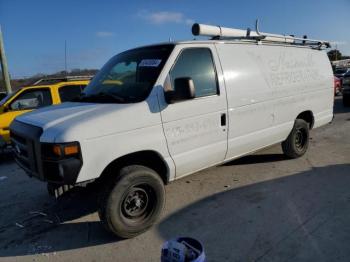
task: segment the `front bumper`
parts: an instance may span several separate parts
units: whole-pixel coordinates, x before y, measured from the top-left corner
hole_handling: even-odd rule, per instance
[[[15,120],[10,126],[11,140],[13,147],[14,156],[17,163],[30,177],[34,177],[42,181],[63,185],[74,185],[76,181],[82,166],[82,158],[71,158],[56,160],[48,159],[43,156],[42,145],[40,142],[40,138],[43,131],[41,128],[23,123]]]
[[[5,127],[1,127],[3,128],[0,128],[0,142],[1,144],[5,143],[7,145],[11,144],[10,143],[10,138],[9,129]]]
[[[82,160],[75,158],[71,158],[67,159],[54,161],[52,160],[43,160],[43,165],[44,177],[45,181],[58,184],[67,185],[73,185],[76,183],[80,170],[82,166]]]

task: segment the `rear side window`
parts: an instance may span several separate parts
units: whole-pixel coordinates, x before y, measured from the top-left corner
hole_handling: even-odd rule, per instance
[[[189,77],[193,80],[195,87],[195,96],[200,97],[214,95],[218,93],[217,81],[215,68],[213,62],[211,51],[207,48],[189,48],[183,50],[179,56],[177,60],[170,73],[171,82],[174,87],[174,79],[184,77]]]
[[[10,109],[13,110],[19,110],[34,109],[43,107],[48,106],[52,104],[52,100],[51,93],[49,89],[32,89],[24,91],[16,98],[14,100],[10,105]]]
[[[61,101],[62,102],[68,102],[73,100],[79,96],[84,88],[85,88],[85,85],[66,85],[68,86],[63,86],[59,88],[59,93]]]

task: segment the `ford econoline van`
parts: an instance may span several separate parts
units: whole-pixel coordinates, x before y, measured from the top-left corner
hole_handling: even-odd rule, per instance
[[[134,237],[151,227],[160,216],[165,200],[164,185],[198,171],[251,153],[280,142],[287,158],[297,158],[304,155],[309,145],[309,130],[329,123],[333,116],[333,78],[331,65],[325,52],[321,51],[329,43],[315,40],[194,24],[193,34],[209,35],[213,39],[158,44],[132,49],[116,55],[106,63],[86,88],[78,101],[43,108],[19,117],[11,124],[10,130],[17,163],[31,176],[48,183],[50,191],[57,194],[73,186],[94,183],[99,185],[100,200],[99,215],[105,227],[116,235],[126,238]]]

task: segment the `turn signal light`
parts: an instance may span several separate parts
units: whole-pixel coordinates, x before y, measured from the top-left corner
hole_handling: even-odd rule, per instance
[[[79,149],[78,145],[67,145],[69,146],[64,146],[64,155],[72,155],[77,154],[79,153]]]
[[[77,144],[62,144],[58,145],[54,145],[52,149],[54,154],[55,155],[59,157],[74,155],[78,154],[80,150],[79,149],[79,145]]]

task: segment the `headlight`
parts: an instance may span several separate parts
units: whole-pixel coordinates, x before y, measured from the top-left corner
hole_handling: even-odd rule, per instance
[[[45,158],[49,158],[60,159],[70,157],[75,157],[80,155],[80,146],[78,142],[73,142],[69,143],[64,143],[54,144],[46,143],[42,144],[42,157]]]
[[[83,163],[81,152],[80,144],[77,142],[71,142],[67,143],[41,143],[41,151],[42,167],[45,180],[50,182],[73,185],[76,181]]]

